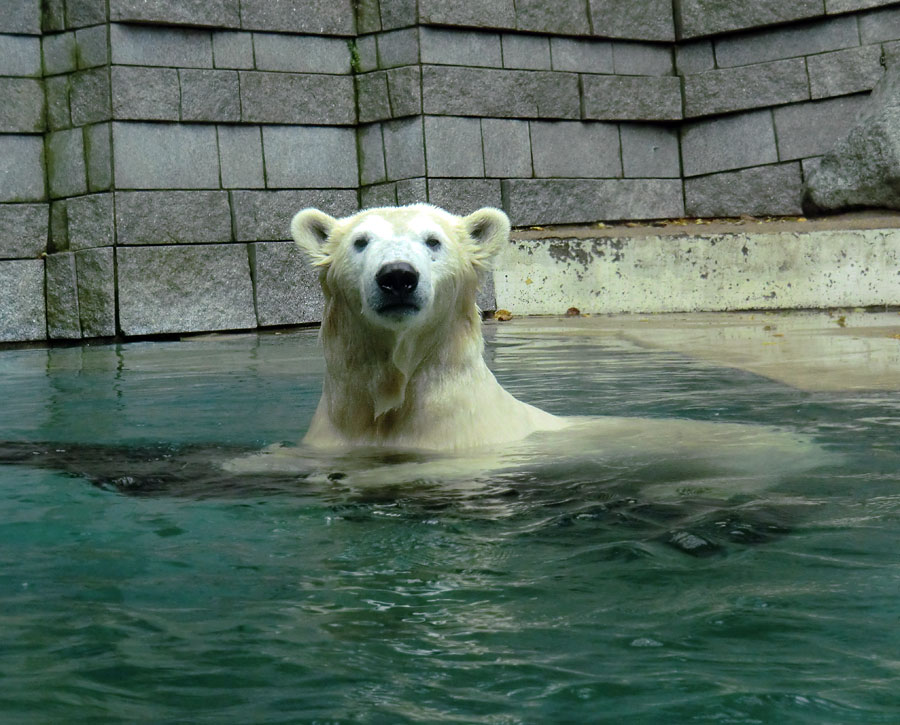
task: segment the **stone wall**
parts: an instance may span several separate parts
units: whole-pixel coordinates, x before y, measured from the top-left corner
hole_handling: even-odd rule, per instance
[[[362,206],[428,201],[462,213],[487,204],[503,207],[516,225],[695,216],[798,213],[803,175],[849,126],[860,101],[878,80],[886,59],[900,53],[900,3],[875,0],[553,0],[6,0],[0,18],[0,330],[0,341],[110,337],[266,327],[317,321],[321,304],[314,279],[287,238],[290,215],[311,204],[339,216]]]

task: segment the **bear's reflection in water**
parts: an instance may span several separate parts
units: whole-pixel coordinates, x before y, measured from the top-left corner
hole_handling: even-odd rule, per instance
[[[227,446],[72,446],[30,443],[0,443],[0,462],[64,471],[106,490],[132,496],[240,499],[280,496],[297,497],[299,505],[321,505],[330,515],[364,519],[376,513],[410,517],[412,521],[444,516],[478,520],[517,520],[517,529],[588,525],[593,536],[642,542],[662,542],[694,557],[721,554],[733,546],[759,543],[786,532],[813,504],[807,499],[790,497],[791,480],[809,480],[819,466],[833,466],[835,457],[803,439],[770,428],[673,420],[597,418],[581,420],[565,431],[538,434],[513,446],[451,454],[364,448],[332,454],[302,447],[275,446],[258,453]],[[601,446],[596,436],[605,432]]]

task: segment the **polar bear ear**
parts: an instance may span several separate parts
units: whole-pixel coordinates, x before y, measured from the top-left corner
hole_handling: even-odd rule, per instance
[[[487,265],[488,260],[496,254],[509,241],[510,225],[508,217],[503,211],[493,208],[485,207],[463,218],[463,225],[466,232],[473,242],[473,258],[476,265],[482,267]]]
[[[295,242],[307,255],[314,265],[321,266],[327,265],[331,258],[325,251],[325,246],[338,220],[329,215],[314,208],[308,208],[297,213],[293,218],[291,224],[291,233]]]

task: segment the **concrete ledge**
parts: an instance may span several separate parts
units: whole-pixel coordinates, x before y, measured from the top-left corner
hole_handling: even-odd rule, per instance
[[[876,218],[862,217],[783,224],[729,224],[601,229],[575,228],[518,232],[497,260],[493,275],[498,307],[522,315],[561,314],[573,306],[583,313],[640,313],[889,306],[900,304],[900,214]]]

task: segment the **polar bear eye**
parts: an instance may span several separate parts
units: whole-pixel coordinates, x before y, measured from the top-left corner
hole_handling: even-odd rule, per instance
[[[437,237],[433,236],[426,237],[425,244],[432,250],[438,250],[441,246],[441,242]]]
[[[357,251],[361,251],[365,249],[369,242],[369,237],[366,235],[362,235],[359,237],[357,237],[353,243],[354,246]]]

